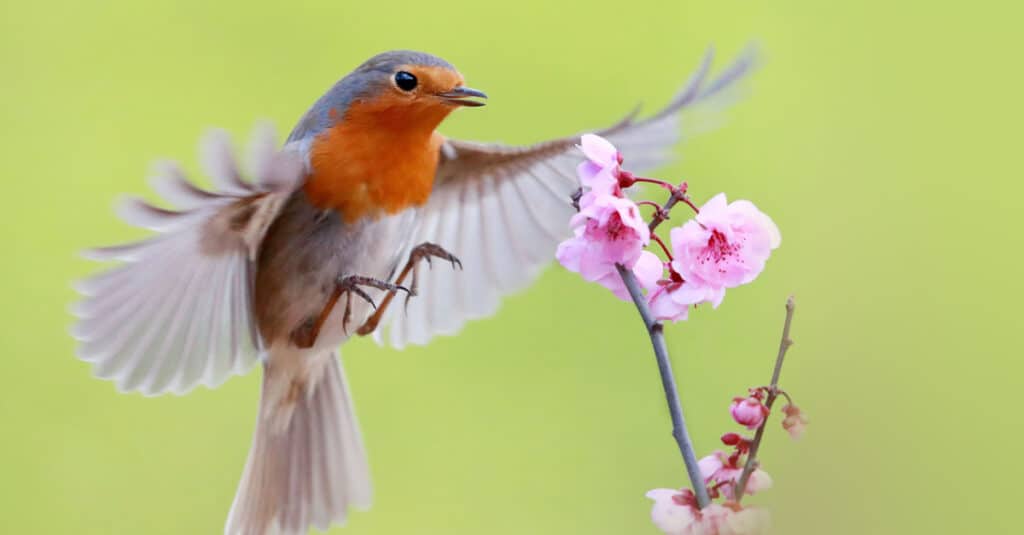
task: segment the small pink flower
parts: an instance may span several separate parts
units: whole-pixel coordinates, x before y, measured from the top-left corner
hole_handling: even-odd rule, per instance
[[[735,486],[743,473],[743,467],[740,461],[741,457],[737,454],[730,455],[720,450],[716,450],[710,455],[698,460],[698,466],[706,483],[716,488],[729,499],[735,499]],[[770,476],[764,471],[759,468],[752,471],[748,479],[744,494],[752,494],[771,487],[773,482]]]
[[[701,473],[707,483],[713,482],[718,483],[733,482],[738,479],[742,471],[738,463],[738,457],[727,454],[720,450],[715,450],[713,453],[697,461]]]
[[[745,425],[749,431],[758,428],[769,414],[769,409],[763,405],[762,401],[758,397],[752,396],[744,398],[740,397],[734,398],[730,408],[730,412],[734,420],[741,425]]]
[[[770,517],[767,511],[761,508],[753,507],[747,507],[736,511],[730,510],[730,513],[724,517],[724,522],[720,522],[717,528],[717,535],[762,535],[766,533],[770,524]]]
[[[648,294],[648,303],[651,310],[657,320],[668,321],[678,321],[687,319],[689,310],[693,305],[710,300],[715,295],[708,288],[684,281],[677,273],[672,272],[670,279],[661,283],[656,290]]]
[[[672,266],[688,283],[707,288],[708,299],[716,308],[724,297],[725,289],[749,283],[760,274],[771,251],[779,246],[781,238],[778,229],[769,217],[761,212],[751,202],[743,200],[728,203],[723,192],[715,196],[702,206],[698,215],[680,227],[671,230],[671,239],[674,257]]]
[[[773,481],[767,472],[759,468],[757,468],[751,472],[744,490],[744,494],[751,495],[755,494],[760,491],[768,489],[773,486]],[[732,489],[730,488],[726,495],[732,494]]]
[[[592,134],[586,134],[581,137],[580,148],[587,159],[577,167],[577,173],[582,185],[596,195],[608,194],[621,197],[622,193],[619,184],[619,179],[621,172],[622,155],[610,142],[599,136]],[[587,203],[589,199],[585,194],[585,199],[581,199],[581,206]]]
[[[736,513],[730,508],[723,505],[712,503],[700,511],[701,517],[698,523],[700,528],[695,532],[704,535],[719,535],[727,533],[729,518]]]
[[[631,200],[610,195],[596,195],[589,204],[581,205],[581,210],[571,221],[575,236],[561,243],[556,253],[556,257],[562,265],[571,271],[580,273],[586,280],[599,283],[613,290],[620,298],[629,299],[615,265],[620,264],[632,270],[643,257],[644,260],[636,274],[644,288],[650,288],[661,275],[664,265],[651,253],[643,254],[643,248],[649,243],[650,233],[640,214],[639,208]]]
[[[654,501],[651,514],[652,522],[666,535],[763,535],[769,523],[768,513],[761,508],[751,507],[744,508],[735,503],[725,504],[711,503],[702,509],[698,508],[692,491],[685,489],[679,491],[671,489],[654,489],[645,495]]]
[[[806,416],[796,405],[788,404],[782,408],[785,417],[782,422],[782,426],[794,440],[801,438],[808,423]]]
[[[646,496],[654,501],[651,513],[652,522],[663,532],[667,535],[697,535],[702,533],[697,522],[700,511],[696,505],[696,499],[690,489],[676,490],[663,488],[649,491]]]

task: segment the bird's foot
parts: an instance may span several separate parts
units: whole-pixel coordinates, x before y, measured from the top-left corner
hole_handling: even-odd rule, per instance
[[[374,278],[356,275],[351,275],[338,279],[327,303],[316,317],[309,318],[293,330],[291,334],[291,340],[297,347],[305,349],[313,346],[323,326],[337,302],[343,295],[346,296],[344,313],[342,319],[344,332],[348,333],[348,325],[351,319],[352,299],[354,295],[366,301],[376,310],[377,305],[363,287],[374,288],[389,292],[390,296],[399,291],[404,291],[408,294],[411,293],[409,289],[398,284],[394,284]]]
[[[421,260],[427,260],[428,266],[432,267],[432,258],[438,258],[450,262],[453,268],[463,269],[461,261],[455,256],[437,244],[425,242],[414,247],[411,251],[407,262],[396,281],[400,285],[410,274],[413,280],[408,287],[404,304],[407,308],[410,297],[417,295],[418,279],[416,270]],[[391,290],[385,297],[381,305],[367,321],[357,329],[357,334],[364,335],[371,333],[375,330],[395,292]]]
[[[409,299],[413,296],[417,295],[418,279],[417,266],[421,260],[426,260],[428,267],[432,267],[432,258],[438,258],[450,262],[453,269],[457,268],[462,270],[463,266],[461,262],[457,257],[438,245],[427,242],[418,245],[411,250],[407,264],[406,269],[411,271],[412,281],[405,299],[405,304],[407,307]]]

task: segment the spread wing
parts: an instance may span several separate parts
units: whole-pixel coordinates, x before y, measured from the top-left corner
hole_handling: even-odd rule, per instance
[[[425,343],[438,334],[455,334],[468,320],[491,315],[497,310],[502,296],[527,286],[552,259],[558,243],[570,235],[568,221],[574,212],[569,196],[580,186],[574,172],[582,157],[575,148],[580,137],[572,136],[524,147],[449,141],[444,145],[435,187],[411,244],[435,242],[460,258],[465,270],[455,271],[438,267],[419,269],[419,295],[410,300],[405,314],[400,306],[391,307],[381,324],[390,328],[385,336],[379,329],[375,336],[397,347]],[[646,119],[638,120],[635,112],[614,125],[597,132],[615,144],[626,157],[625,167],[634,172],[654,168],[671,160],[673,147],[680,141],[684,125],[691,134],[692,112],[715,112],[732,101],[738,84],[753,68],[754,52],[750,48],[716,77],[708,79],[712,55],[709,50],[700,66],[664,109]]]
[[[243,373],[257,360],[260,344],[250,307],[254,258],[267,228],[299,181],[303,165],[297,155],[276,151],[273,130],[265,127],[253,138],[251,167],[256,183],[243,180],[226,133],[213,131],[200,146],[207,173],[213,178],[217,191],[203,190],[190,183],[176,164],[162,164],[153,178],[153,188],[179,210],[161,209],[138,199],[128,199],[120,206],[119,215],[129,224],[155,231],[156,235],[139,242],[87,251],[85,256],[98,260],[116,260],[122,263],[77,284],[84,297],[73,309],[79,319],[72,332],[80,341],[78,356],[93,364],[96,376],[117,381],[118,389],[153,395],[168,392],[183,394],[198,385],[216,386],[233,374]]]

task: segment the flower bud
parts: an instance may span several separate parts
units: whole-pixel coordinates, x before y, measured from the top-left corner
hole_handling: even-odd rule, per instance
[[[753,396],[745,398],[736,397],[730,407],[731,415],[736,422],[750,430],[756,429],[762,424],[769,413],[768,408],[764,406],[760,400]]]
[[[794,440],[801,438],[805,430],[808,420],[802,411],[796,405],[788,404],[782,408],[785,417],[782,422],[782,426]]]
[[[736,433],[727,433],[721,436],[721,441],[726,445],[731,446],[735,446],[743,441],[743,437]]]
[[[748,452],[750,448],[752,440],[736,433],[727,433],[721,436],[721,441],[726,445],[735,447],[737,454],[744,454]]]

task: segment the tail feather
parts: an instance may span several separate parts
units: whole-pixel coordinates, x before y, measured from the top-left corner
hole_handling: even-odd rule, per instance
[[[225,528],[226,535],[305,534],[311,525],[324,531],[333,523],[344,523],[349,507],[366,508],[370,506],[371,494],[368,466],[351,397],[338,358],[331,354],[323,374],[314,385],[299,395],[293,406],[284,409],[274,406],[276,397],[268,393],[269,372],[264,374],[260,411],[252,446]]]

